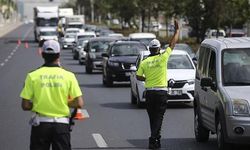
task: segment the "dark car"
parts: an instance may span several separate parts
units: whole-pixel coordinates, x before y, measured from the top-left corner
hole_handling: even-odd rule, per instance
[[[88,43],[87,43],[85,48],[84,49],[86,52],[86,59],[85,61],[86,73],[92,73],[93,70],[102,70],[102,53],[105,53],[108,47],[109,43],[114,41],[118,39],[117,38],[107,37],[95,37],[97,38],[93,38],[89,39]]]
[[[114,81],[122,82],[123,81],[130,81],[130,74],[132,70],[130,68],[135,65],[137,56],[139,55],[140,51],[146,51],[148,50],[146,46],[146,45],[137,41],[115,41],[117,42],[112,42],[109,46],[108,51],[102,55],[103,57],[103,84],[107,86],[112,86]]]

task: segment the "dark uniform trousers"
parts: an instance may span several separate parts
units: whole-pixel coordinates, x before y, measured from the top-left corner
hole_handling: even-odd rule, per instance
[[[71,150],[70,137],[70,126],[69,124],[61,123],[54,123],[44,122],[40,122],[40,125],[36,126],[32,126],[31,133],[31,138],[30,150],[50,150],[50,146],[52,145],[52,150]]]
[[[147,90],[146,93],[146,107],[149,118],[150,124],[151,134],[151,138],[156,139],[160,139],[161,137],[161,129],[162,123],[167,106],[167,91],[159,90]]]

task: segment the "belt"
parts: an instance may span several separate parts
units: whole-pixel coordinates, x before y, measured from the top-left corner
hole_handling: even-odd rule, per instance
[[[155,90],[160,91],[158,90],[168,91],[168,88],[166,87],[148,87],[150,88],[146,88],[146,90]]]
[[[57,123],[64,123],[68,124],[69,122],[69,118],[65,117],[49,117],[41,116],[37,116],[38,120],[41,122]]]

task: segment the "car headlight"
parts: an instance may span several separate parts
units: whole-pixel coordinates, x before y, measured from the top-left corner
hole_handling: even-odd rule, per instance
[[[107,63],[111,66],[118,67],[119,65],[119,63],[117,62],[110,61]]]
[[[245,115],[249,116],[249,104],[247,100],[239,99],[233,99],[233,114],[236,115]]]
[[[195,81],[193,80],[189,80],[187,81],[189,85],[195,84]]]

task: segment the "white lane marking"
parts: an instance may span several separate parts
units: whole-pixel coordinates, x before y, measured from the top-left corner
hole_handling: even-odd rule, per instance
[[[92,135],[96,143],[99,148],[105,148],[109,146],[107,144],[101,135],[97,133],[93,133]]]
[[[10,54],[4,61],[5,63],[2,63],[0,65],[2,68],[5,64],[6,62],[10,61],[8,60],[11,59],[14,54],[18,49],[20,46],[21,45],[17,45],[12,51]],[[24,40],[25,40],[29,34],[32,30],[34,28],[30,28],[25,34],[23,38],[21,39]]]

